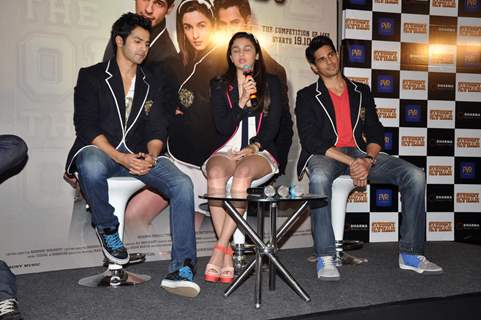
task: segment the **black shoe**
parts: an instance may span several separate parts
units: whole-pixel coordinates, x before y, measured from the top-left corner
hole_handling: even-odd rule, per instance
[[[8,299],[0,301],[0,320],[23,320],[23,318],[20,313],[18,309],[18,304],[16,300],[17,299],[10,298],[12,299]]]
[[[186,297],[196,297],[200,291],[200,287],[193,281],[194,273],[193,271],[194,269],[189,258],[184,263],[183,267],[175,271],[170,273],[163,279],[160,286],[170,293]]]
[[[97,236],[101,244],[102,250],[105,256],[110,262],[122,265],[129,263],[129,256],[125,247],[123,243],[118,234],[117,228],[113,229],[106,228],[106,229],[95,228]]]

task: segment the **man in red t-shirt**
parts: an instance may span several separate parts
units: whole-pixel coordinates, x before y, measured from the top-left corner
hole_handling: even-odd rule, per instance
[[[382,183],[398,185],[403,200],[399,247],[399,265],[401,269],[413,270],[419,273],[441,274],[443,269],[425,258],[424,251],[426,223],[425,200],[425,174],[421,169],[404,160],[380,152],[384,143],[384,131],[376,112],[374,100],[368,86],[348,79],[341,74],[339,58],[331,39],[324,36],[314,37],[306,50],[306,56],[311,68],[319,77],[318,81],[300,90],[297,94],[296,106],[297,126],[302,149],[298,163],[298,173],[300,178],[307,169],[309,173],[309,189],[311,193],[323,194],[329,197],[328,206],[311,209],[311,221],[315,253],[317,257],[317,275],[320,280],[339,280],[340,276],[334,262],[335,248],[335,240],[331,223],[331,189],[334,179],[343,174],[350,174],[356,186],[366,186],[368,180]]]

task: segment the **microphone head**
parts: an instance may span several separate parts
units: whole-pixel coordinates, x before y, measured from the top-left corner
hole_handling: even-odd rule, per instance
[[[252,75],[253,72],[252,67],[253,66],[248,65],[244,65],[242,68],[244,76],[251,75]]]

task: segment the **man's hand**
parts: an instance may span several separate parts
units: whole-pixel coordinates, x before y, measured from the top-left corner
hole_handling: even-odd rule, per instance
[[[349,167],[350,169],[350,175],[352,178],[355,186],[362,187],[363,187],[367,185],[367,179],[369,171],[372,165],[371,161],[365,158],[358,158],[351,162]]]
[[[79,183],[75,175],[69,175],[66,171],[63,176],[64,181],[68,183],[72,188],[76,189],[79,185]]]
[[[142,153],[133,154],[123,153],[119,153],[115,159],[116,162],[128,169],[130,174],[137,175],[146,175],[151,169],[155,164],[155,160],[149,155]]]

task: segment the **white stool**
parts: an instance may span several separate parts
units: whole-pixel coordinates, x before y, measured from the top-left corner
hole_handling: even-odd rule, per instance
[[[244,254],[245,252],[245,235],[240,229],[236,229],[233,236],[234,254],[234,267],[237,273],[245,267],[246,263]],[[257,187],[262,185],[269,181],[269,180],[276,174],[272,172],[264,176],[251,182],[251,187]],[[233,177],[230,177],[226,184],[226,193],[229,193],[231,190]],[[243,215],[243,218],[246,219],[247,217],[247,208]]]
[[[367,261],[367,259],[354,257],[343,252],[343,238],[345,222],[346,210],[348,196],[355,187],[352,178],[348,175],[341,175],[335,179],[332,185],[331,214],[331,219],[336,245],[336,264],[339,266],[343,264],[359,264]]]
[[[133,194],[145,186],[145,184],[139,180],[132,177],[114,177],[107,179],[109,203],[114,207],[114,214],[117,216],[119,223],[118,231],[120,239],[123,240],[124,234],[125,209],[128,201]],[[90,287],[114,287],[130,285],[135,285],[143,283],[151,279],[151,277],[147,275],[140,275],[125,271],[122,265],[111,263],[109,263],[108,268],[105,272],[97,275],[87,277],[78,281],[79,285]]]

